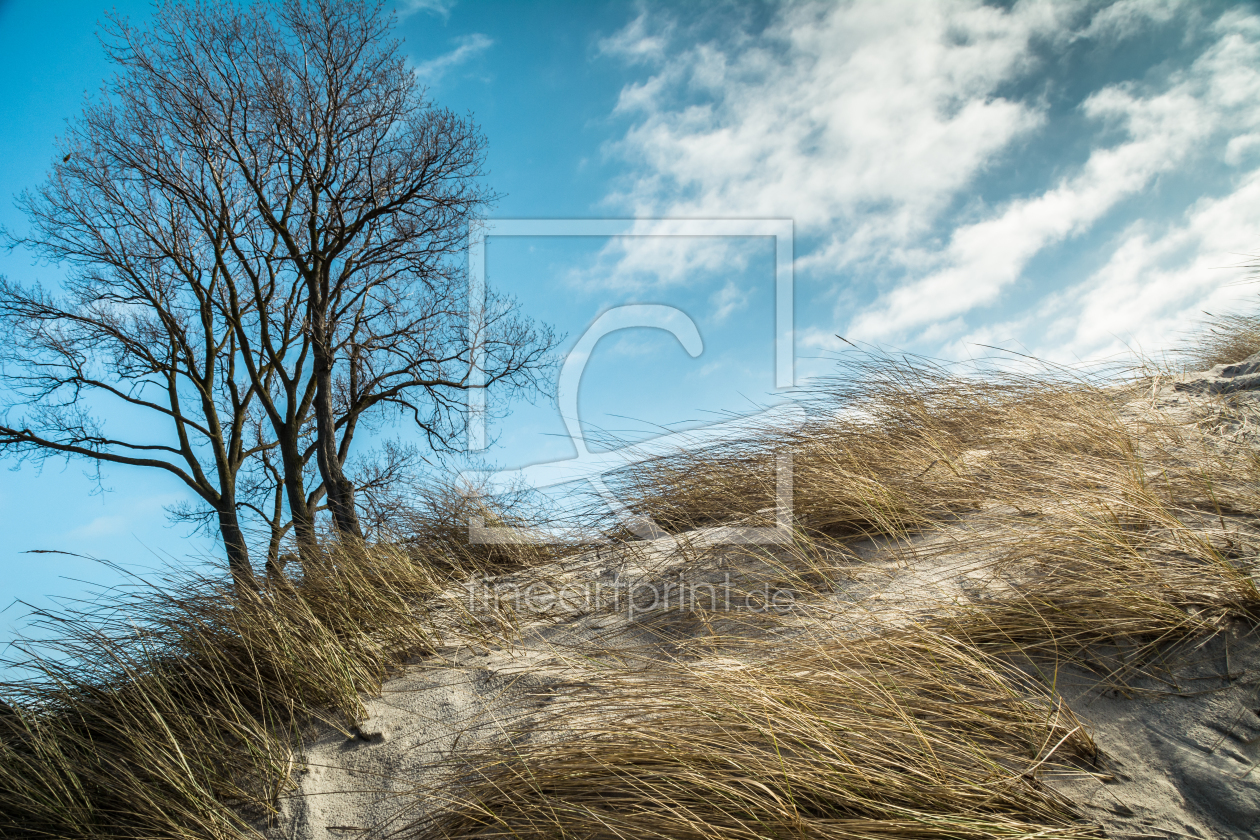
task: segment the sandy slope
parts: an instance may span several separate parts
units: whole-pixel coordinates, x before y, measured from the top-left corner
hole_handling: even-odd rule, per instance
[[[1099,770],[1108,775],[1102,779],[1084,775],[1055,778],[1050,784],[1081,806],[1085,816],[1102,824],[1113,837],[1260,837],[1260,772],[1254,769],[1260,758],[1260,638],[1237,628],[1204,646],[1166,682],[1147,681],[1135,691],[1121,694],[1096,688],[1086,674],[1065,674],[1060,687],[1079,719],[1088,724],[1103,756]]]
[[[448,801],[447,760],[511,732],[528,732],[555,694],[587,675],[610,668],[651,668],[656,661],[722,653],[713,649],[714,639],[870,633],[911,622],[927,613],[1003,597],[1011,587],[981,553],[967,554],[968,538],[989,525],[979,515],[904,546],[858,545],[851,555],[826,558],[842,572],[826,591],[811,591],[809,575],[779,566],[775,547],[725,547],[721,528],[586,555],[566,564],[510,575],[481,585],[474,598],[492,589],[513,602],[523,622],[520,640],[504,648],[450,648],[415,663],[367,704],[369,715],[352,737],[329,729],[307,743],[298,788],[281,798],[282,819],[268,829],[269,836],[304,839],[382,837],[404,830]],[[1097,773],[1057,774],[1046,782],[1070,798],[1086,817],[1116,837],[1260,837],[1260,699],[1260,638],[1241,626],[1182,656],[1177,666],[1122,693],[1098,684],[1097,676],[1061,671],[1056,687],[1091,731],[1102,752]],[[1152,405],[1175,415],[1200,395],[1228,391],[1228,379],[1254,374],[1249,366],[1241,373],[1216,370],[1163,390]],[[684,592],[713,600],[709,588],[736,601],[731,609],[678,610],[679,581]],[[758,605],[768,592],[796,605],[780,613]],[[562,733],[536,730],[529,738],[561,737]],[[541,580],[526,600],[519,593]]]

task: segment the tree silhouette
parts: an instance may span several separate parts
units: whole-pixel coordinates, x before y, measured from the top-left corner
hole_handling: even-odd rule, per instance
[[[523,316],[513,300],[488,294],[479,335],[469,335],[469,295],[462,253],[471,228],[495,196],[482,182],[486,140],[472,120],[431,103],[409,71],[382,6],[353,0],[287,0],[279,5],[163,4],[147,30],[113,18],[106,46],[119,74],[71,125],[46,184],[20,199],[32,226],[27,236],[10,238],[71,269],[62,295],[0,283],[0,318],[7,340],[4,376],[16,396],[0,429],[0,447],[25,456],[67,455],[164,470],[181,478],[213,512],[238,586],[254,585],[239,512],[265,509],[250,494],[268,482],[241,482],[242,469],[270,470],[278,481],[300,554],[316,551],[316,512],[324,498],[334,526],[344,537],[363,537],[356,510],[356,485],[346,467],[357,433],[395,412],[417,424],[433,448],[451,448],[459,439],[467,389],[491,386],[507,392],[537,388],[551,368],[555,336]],[[109,400],[144,413],[127,435],[106,432]],[[472,375],[473,345],[481,346],[481,376]]]

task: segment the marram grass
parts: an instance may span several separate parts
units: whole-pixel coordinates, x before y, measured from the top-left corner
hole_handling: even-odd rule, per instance
[[[907,623],[857,636],[804,632],[790,638],[742,640],[715,654],[598,674],[554,704],[541,729],[452,759],[453,785],[416,793],[448,805],[409,833],[429,837],[709,838],[1085,838],[1098,833],[1038,780],[1058,767],[1092,768],[1093,742],[1044,677],[1065,662],[1094,670],[1099,681],[1117,686],[1155,664],[1174,643],[1206,638],[1230,623],[1260,618],[1260,600],[1252,576],[1260,542],[1260,439],[1234,398],[1201,400],[1170,411],[1155,404],[1164,374],[1146,370],[1119,378],[1055,369],[961,371],[920,359],[860,354],[810,395],[805,426],[750,428],[742,440],[670,455],[618,471],[609,482],[629,506],[674,533],[726,523],[766,525],[775,501],[775,458],[787,451],[793,458],[794,541],[774,559],[786,573],[810,579],[815,600],[872,551],[901,564],[964,557],[1000,584],[1000,595],[922,613]],[[461,535],[470,500],[446,487],[429,491],[420,512],[399,513],[387,543],[328,546],[323,558],[255,596],[239,597],[219,579],[186,578],[171,586],[127,588],[89,606],[41,615],[44,636],[23,679],[0,686],[0,837],[225,838],[256,836],[300,766],[301,736],[314,721],[347,728],[363,714],[362,701],[411,657],[451,639],[512,643],[511,615],[468,611],[456,593],[469,575],[545,566],[569,547],[468,546]],[[1221,320],[1191,355],[1201,364],[1235,361],[1260,350],[1253,317]],[[592,505],[583,524],[617,539],[631,538]]]

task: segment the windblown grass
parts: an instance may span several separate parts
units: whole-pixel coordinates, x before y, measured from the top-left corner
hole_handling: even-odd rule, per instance
[[[1034,779],[1043,769],[1073,763],[1087,767],[1095,752],[1091,740],[1070,712],[1022,674],[947,637],[918,632],[877,639],[769,645],[749,662],[705,661],[594,681],[556,710],[553,723],[565,737],[500,748],[470,757],[457,804],[424,835],[454,838],[726,838],[808,837],[827,838],[1082,838],[1099,836]]]
[[[1210,317],[1203,330],[1196,335],[1182,354],[1191,370],[1201,370],[1210,368],[1218,364],[1229,364],[1239,362],[1260,351],[1260,311],[1253,310],[1248,312],[1239,312]]]
[[[318,560],[258,594],[238,595],[227,581],[190,574],[154,587],[143,583],[114,590],[81,607],[35,615],[43,641],[25,648],[31,657],[20,664],[26,678],[0,684],[5,705],[0,720],[0,837],[102,837],[225,838],[256,834],[250,824],[267,819],[298,766],[302,731],[316,721],[347,730],[363,717],[362,695],[378,692],[383,681],[407,658],[452,638],[502,637],[506,618],[492,612],[466,613],[460,600],[441,596],[465,571],[453,565],[450,546],[436,538],[427,562],[423,543],[407,549],[330,544]]]
[[[469,537],[469,523],[478,519],[485,528],[513,528],[527,533],[549,524],[531,493],[524,489],[501,490],[491,496],[484,486],[471,486],[448,476],[429,477],[409,487],[405,497],[390,509],[387,521],[382,523],[380,541],[398,547],[428,566],[446,570],[455,575],[492,575],[525,567],[537,567],[572,552],[573,546],[560,542],[472,542]]]
[[[1228,615],[1254,615],[1260,596],[1251,577],[1260,540],[1260,437],[1238,426],[1237,411],[1225,401],[1203,401],[1187,415],[1155,411],[1147,380],[1102,381],[1059,370],[968,375],[928,362],[866,355],[811,396],[811,422],[793,429],[769,428],[732,446],[677,453],[624,471],[617,478],[630,508],[680,530],[746,520],[773,500],[775,453],[791,452],[796,549],[882,544],[887,554],[907,563],[933,554],[935,563],[947,566],[949,553],[982,556],[990,573],[1006,578],[1019,597],[984,608],[990,623],[1000,611],[1031,611],[1032,631],[1011,635],[1012,645],[1072,649],[1120,634],[1155,640],[1213,629]],[[930,549],[931,535],[949,538]]]
[[[1045,367],[1028,373],[960,369],[920,358],[892,358],[878,354],[861,354],[844,360],[838,374],[821,381],[802,399],[809,421],[791,428],[764,424],[740,439],[690,451],[680,451],[623,468],[608,481],[632,510],[675,532],[769,514],[776,497],[775,455],[791,454],[796,522],[807,535],[864,538],[876,536],[908,537],[960,513],[979,509],[1019,486],[1039,487],[1042,466],[1068,455],[1096,452],[1119,457],[1121,443],[1110,436],[1116,425],[1100,418],[1099,411],[1114,414],[1114,398],[1095,379]],[[1001,469],[1004,488],[994,487],[994,468]]]
[[[1260,456],[1235,407],[1219,400],[1160,407],[1150,380],[1102,381],[1062,371],[968,376],[932,363],[867,356],[812,397],[811,423],[792,429],[770,428],[728,444],[672,454],[622,471],[613,479],[631,509],[676,531],[762,519],[775,494],[774,458],[792,453],[796,553],[828,547],[857,558],[859,546],[907,567],[965,562],[1001,584],[967,603],[937,603],[852,639],[818,627],[819,643],[779,637],[722,665],[700,659],[598,681],[534,731],[466,761],[451,812],[421,829],[425,837],[717,838],[721,837],[966,838],[1098,836],[1035,780],[1058,762],[1088,766],[1091,744],[1053,694],[1053,677],[1066,664],[1092,670],[1103,685],[1122,688],[1182,642],[1205,639],[1232,622],[1260,619],[1260,596],[1254,581],[1260,534]]]
[[[912,358],[856,354],[806,398],[805,425],[749,427],[741,438],[670,454],[615,472],[607,483],[632,511],[676,535],[716,525],[773,525],[783,456],[791,460],[791,538],[762,552],[764,573],[791,579],[822,616],[848,573],[877,560],[904,570],[964,565],[988,581],[969,601],[919,605],[857,633],[809,625],[809,608],[779,623],[786,633],[692,646],[692,653],[591,677],[534,730],[499,746],[504,751],[459,757],[451,810],[415,832],[447,837],[721,838],[1082,838],[1096,835],[1037,781],[1051,767],[1090,764],[1093,745],[1045,679],[1065,662],[1094,670],[1100,682],[1119,686],[1155,665],[1173,643],[1208,637],[1231,622],[1260,619],[1260,596],[1253,579],[1260,540],[1260,440],[1242,396],[1164,404],[1155,380],[1048,368],[965,370]],[[305,729],[317,721],[349,730],[363,715],[362,701],[409,658],[454,638],[509,643],[515,631],[509,614],[467,607],[459,594],[469,578],[531,568],[544,577],[574,546],[470,545],[466,521],[536,527],[547,523],[513,514],[453,485],[434,485],[398,512],[383,539],[374,546],[330,545],[323,558],[255,596],[238,598],[220,581],[203,577],[121,591],[101,603],[42,616],[54,640],[32,663],[32,677],[0,687],[0,837],[234,837],[254,835],[292,779]],[[1256,319],[1224,319],[1200,346],[1202,364],[1260,350]],[[600,551],[644,552],[620,522],[591,508],[585,524],[615,539]]]

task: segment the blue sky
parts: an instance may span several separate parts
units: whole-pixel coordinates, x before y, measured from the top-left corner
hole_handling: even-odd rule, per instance
[[[1135,348],[1154,354],[1175,344],[1201,313],[1245,306],[1256,294],[1239,265],[1260,249],[1260,12],[1254,3],[1158,0],[992,3],[882,0],[862,3],[516,3],[398,0],[399,30],[416,71],[438,103],[474,114],[489,138],[489,182],[502,196],[493,218],[784,218],[794,220],[797,376],[824,373],[844,337],[956,359],[1004,346],[1058,361],[1111,357]],[[628,436],[697,423],[773,400],[773,244],[767,239],[492,238],[487,253],[488,279],[575,341],[600,312],[621,303],[665,303],[687,311],[704,337],[704,352],[694,360],[665,332],[638,329],[607,337],[591,356],[578,402],[584,423]],[[162,508],[184,498],[179,485],[139,471],[109,470],[100,494],[78,463],[0,473],[0,602],[81,592],[74,579],[111,580],[104,568],[61,555],[23,554],[26,549],[58,549],[143,566],[214,554],[214,544],[166,525]],[[11,197],[39,183],[53,154],[53,139],[109,71],[94,37],[104,2],[0,0],[0,225],[24,229]],[[518,408],[496,428],[492,461],[510,468],[574,454],[553,401]],[[19,250],[0,255],[0,275],[55,285],[61,271]],[[148,3],[120,2],[116,8],[138,21],[152,13]]]

